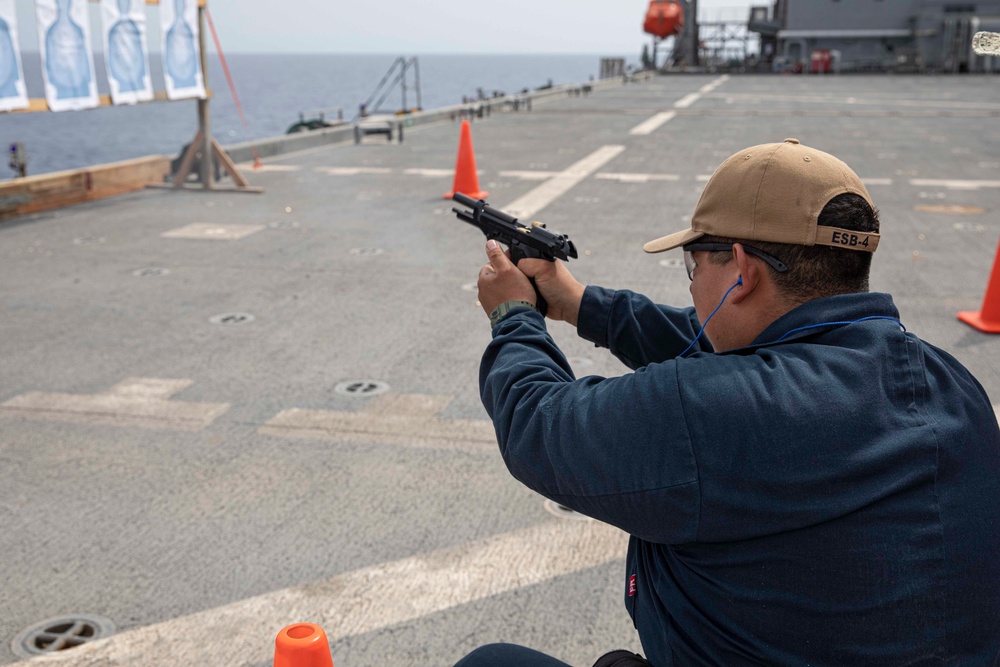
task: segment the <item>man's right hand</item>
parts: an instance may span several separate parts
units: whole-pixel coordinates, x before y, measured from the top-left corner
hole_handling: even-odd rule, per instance
[[[534,278],[536,287],[547,303],[547,318],[564,321],[574,326],[577,325],[581,301],[586,287],[574,278],[564,262],[557,260],[553,262],[540,259],[525,259],[518,261],[517,268],[530,278]]]

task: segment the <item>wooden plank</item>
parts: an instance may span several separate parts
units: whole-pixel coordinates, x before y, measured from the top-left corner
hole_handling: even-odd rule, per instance
[[[213,137],[211,141],[212,151],[215,156],[219,161],[225,170],[230,176],[235,184],[239,187],[248,187],[249,183],[238,169],[229,156]]]
[[[6,112],[0,112],[0,117],[5,113],[25,113],[48,112],[49,108],[45,99],[41,98],[31,98],[29,101],[29,107],[22,109],[17,109]],[[110,95],[99,95],[99,107],[109,107],[114,106],[111,99]],[[162,91],[154,92],[154,97],[152,102],[169,102],[166,92]],[[212,99],[212,89],[206,88],[207,99]],[[184,100],[176,100],[179,102],[190,101],[186,99]]]
[[[196,154],[204,140],[205,136],[203,130],[198,130],[194,138],[187,148],[174,180],[174,186],[179,187],[185,182],[192,168]]]
[[[22,109],[16,109],[9,112],[10,113],[23,113],[44,112],[49,110],[47,102],[45,99],[35,98],[28,99],[29,107]]]
[[[149,156],[95,167],[14,179],[0,184],[0,200],[9,203],[0,209],[0,220],[30,213],[58,208],[73,204],[100,199],[142,189],[149,183],[161,182],[170,172],[171,160],[170,156]]]

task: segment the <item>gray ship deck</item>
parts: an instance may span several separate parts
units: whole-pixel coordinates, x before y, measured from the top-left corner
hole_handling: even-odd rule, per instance
[[[17,662],[9,641],[34,622],[71,613],[99,614],[118,625],[112,638],[66,652],[55,662],[67,665],[270,665],[274,635],[286,623],[313,620],[327,629],[337,665],[448,665],[476,645],[501,640],[528,644],[582,666],[614,647],[640,648],[622,604],[625,535],[587,521],[561,517],[507,475],[476,392],[479,359],[490,333],[471,286],[484,259],[481,234],[456,219],[441,196],[451,185],[459,125],[445,122],[408,129],[403,145],[371,139],[269,158],[263,170],[246,172],[264,195],[153,190],[0,224],[0,657],[0,664]],[[685,225],[707,177],[724,158],[742,147],[792,137],[840,156],[862,176],[881,211],[884,239],[874,261],[872,288],[893,293],[907,328],[962,360],[1000,403],[1000,336],[984,335],[956,321],[958,310],[980,310],[1000,231],[1000,90],[992,77],[725,77],[691,75],[600,89],[586,97],[549,98],[529,112],[497,114],[472,126],[477,159],[491,205],[519,208],[573,238],[582,254],[570,267],[583,282],[639,290],[667,304],[689,305],[688,282],[678,254],[644,256],[642,242]],[[561,324],[551,327],[579,374],[618,375],[626,369]],[[354,382],[372,391],[341,394],[337,386]]]

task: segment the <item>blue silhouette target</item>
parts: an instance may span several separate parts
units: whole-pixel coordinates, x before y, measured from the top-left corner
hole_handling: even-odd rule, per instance
[[[0,16],[0,97],[13,97],[17,95],[16,83],[22,79],[18,70],[17,54],[8,23]]]
[[[163,57],[168,96],[172,99],[195,97],[205,97],[203,78],[200,66],[200,60],[197,5],[189,0],[165,0],[161,4],[161,19],[165,37],[163,41]]]
[[[88,95],[92,76],[88,60],[87,41],[83,28],[73,21],[71,14],[72,0],[58,0],[58,17],[55,23],[47,30],[45,47],[47,55],[46,69],[50,81],[55,88],[59,99],[84,97]]]
[[[46,85],[46,97],[52,111],[89,108],[97,106],[98,102],[93,70],[93,60],[90,48],[89,19],[87,0],[36,0],[39,31],[42,47],[43,73]]]
[[[19,54],[19,44],[15,0],[0,0],[0,111],[7,111],[28,107],[28,102],[22,67]]]
[[[153,96],[149,72],[146,37],[145,14],[141,5],[136,10],[134,0],[102,0],[104,22],[108,77],[112,98],[115,104],[133,104],[137,102],[151,100]]]

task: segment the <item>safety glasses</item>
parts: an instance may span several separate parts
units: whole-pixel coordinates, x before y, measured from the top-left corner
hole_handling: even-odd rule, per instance
[[[731,251],[733,247],[734,243],[692,243],[683,246],[684,260],[689,280],[693,280],[693,272],[697,264],[693,253],[697,251],[717,252],[724,251]],[[783,273],[788,271],[788,266],[776,258],[755,248],[742,244],[746,252],[763,260],[777,272]]]

